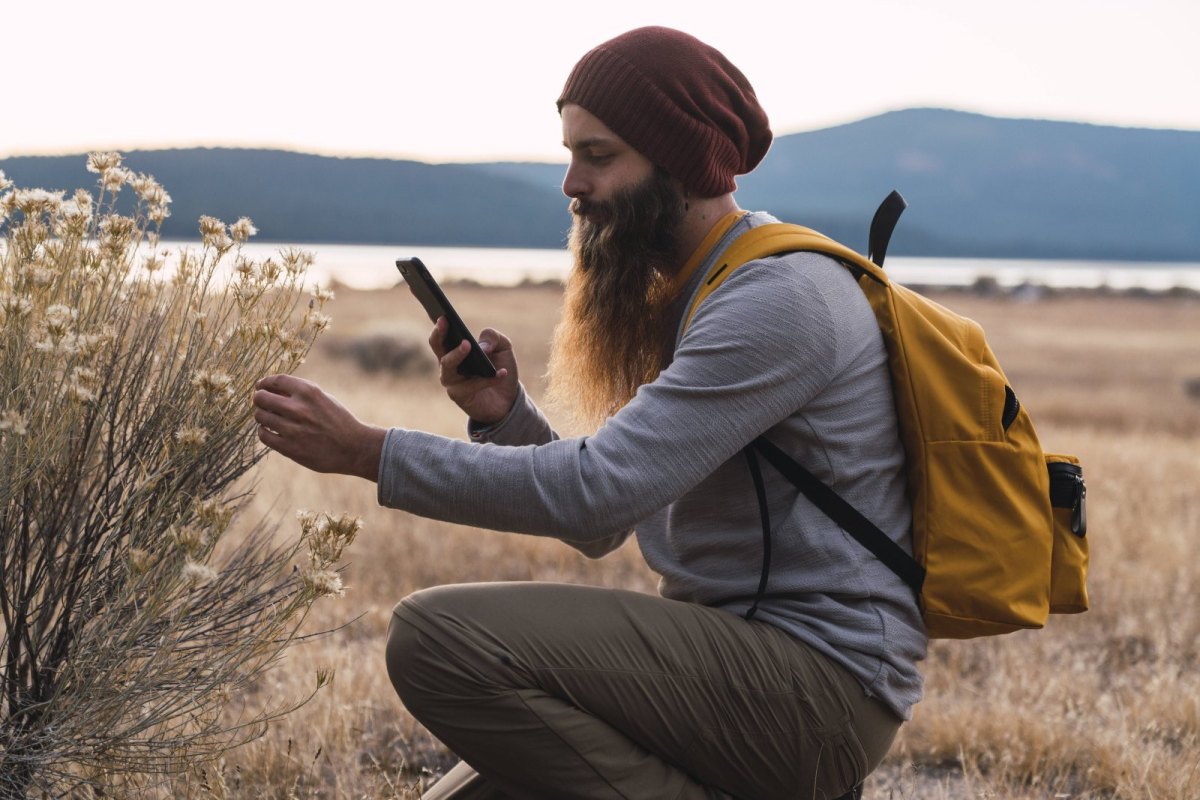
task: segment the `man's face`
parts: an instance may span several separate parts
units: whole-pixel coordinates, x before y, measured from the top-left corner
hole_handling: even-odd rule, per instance
[[[625,404],[641,385],[654,379],[660,370],[672,327],[666,312],[677,267],[678,233],[684,210],[684,198],[676,182],[619,139],[592,115],[575,105],[564,107],[564,130],[573,161],[564,181],[564,192],[572,197],[573,223],[569,242],[575,265],[567,283],[563,319],[555,333],[549,366],[551,398],[573,409],[582,422],[597,422]],[[579,138],[569,138],[575,132],[583,133]]]
[[[595,205],[610,202],[621,191],[643,183],[654,171],[654,166],[648,159],[625,142],[592,114],[576,104],[565,104],[561,113],[564,145],[570,153],[570,163],[561,188],[565,195],[572,199],[572,210],[595,223],[603,219],[593,219]]]

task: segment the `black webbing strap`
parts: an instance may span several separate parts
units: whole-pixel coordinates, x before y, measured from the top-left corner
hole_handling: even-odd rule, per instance
[[[868,251],[868,258],[879,267],[883,265],[890,239],[900,216],[908,205],[898,191],[893,190],[885,199],[878,208],[872,220],[869,232]]]
[[[759,585],[750,609],[745,613],[744,618],[749,621],[754,615],[766,589],[769,573],[771,550],[770,524],[765,487],[760,468],[752,447],[747,446],[743,451],[747,461],[756,492],[760,511],[760,517],[763,534],[763,554]]]
[[[760,436],[749,446],[755,449],[818,508],[900,577],[919,595],[926,571],[921,565],[870,521],[815,476],[764,437]],[[760,503],[765,512],[765,500],[760,497]]]

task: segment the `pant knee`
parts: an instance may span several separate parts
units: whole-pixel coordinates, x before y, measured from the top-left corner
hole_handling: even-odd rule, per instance
[[[385,658],[388,675],[394,688],[404,705],[411,710],[419,701],[419,693],[417,689],[423,682],[418,680],[414,683],[415,674],[422,668],[420,633],[418,629],[393,612],[389,626],[385,651]]]
[[[464,628],[461,611],[453,607],[454,587],[432,587],[408,596],[395,606],[390,620],[385,652],[387,671],[394,689],[409,712],[419,719],[435,712],[435,708],[459,696],[478,692],[490,676]]]

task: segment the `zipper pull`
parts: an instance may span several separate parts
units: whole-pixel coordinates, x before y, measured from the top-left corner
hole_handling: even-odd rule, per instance
[[[1082,476],[1080,475],[1076,477],[1078,485],[1076,501],[1072,509],[1071,531],[1080,538],[1086,537],[1087,526],[1086,505],[1086,485]]]

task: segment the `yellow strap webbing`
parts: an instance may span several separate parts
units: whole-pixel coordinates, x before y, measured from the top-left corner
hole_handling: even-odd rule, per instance
[[[887,285],[889,280],[883,270],[864,256],[818,232],[802,226],[785,223],[771,223],[753,228],[738,237],[726,250],[705,276],[704,282],[692,301],[686,314],[683,330],[687,329],[700,304],[727,279],[735,269],[750,261],[781,253],[803,251],[819,252],[833,257],[844,263],[860,269],[882,284]]]

